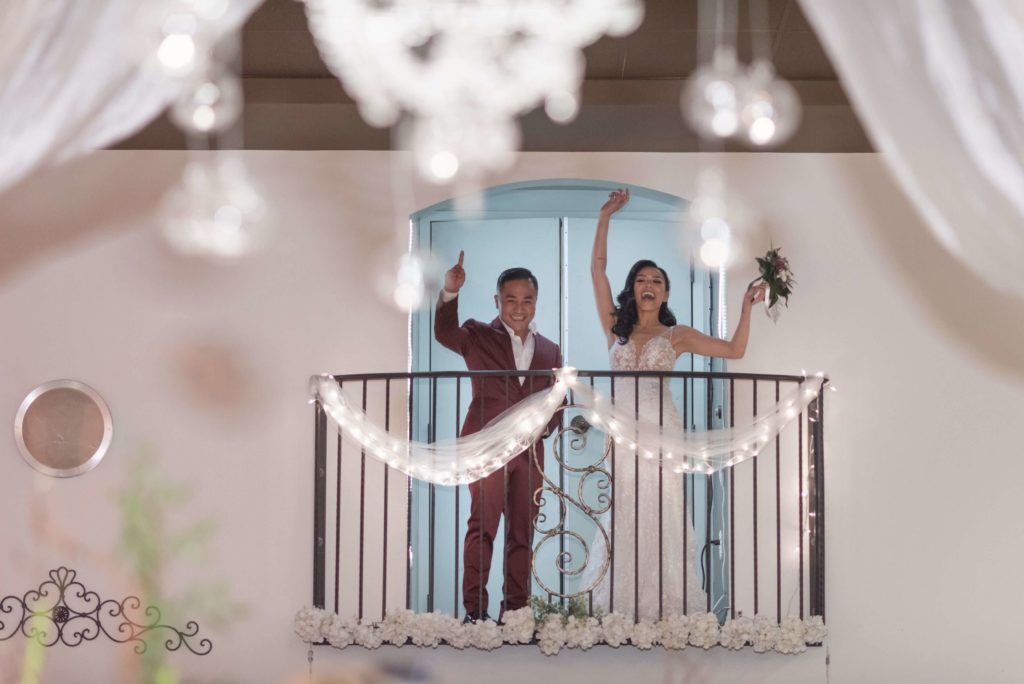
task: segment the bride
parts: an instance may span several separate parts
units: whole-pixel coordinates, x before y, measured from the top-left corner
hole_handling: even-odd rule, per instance
[[[611,536],[612,559],[602,578],[598,577],[608,553],[603,535],[598,533],[581,580],[581,588],[593,587],[593,607],[650,620],[673,614],[707,612],[707,597],[697,577],[700,560],[696,555],[692,522],[683,507],[684,476],[660,465],[622,452],[614,461],[613,484],[613,515],[605,514],[602,524]],[[743,357],[748,341],[751,307],[765,298],[765,284],[749,288],[744,296],[740,320],[730,341],[711,337],[677,322],[668,305],[670,289],[668,274],[649,259],[635,262],[615,305],[606,272],[609,219],[629,201],[629,190],[620,189],[612,192],[600,212],[592,255],[591,270],[597,308],[609,349],[612,371],[672,371],[677,358],[684,353],[735,359]],[[638,410],[639,417],[661,422],[665,430],[684,430],[673,403],[668,382],[653,378],[619,378],[614,381],[615,404]],[[662,479],[661,498],[658,493],[659,470]],[[684,524],[688,533],[684,549]],[[659,546],[661,574],[659,579]]]

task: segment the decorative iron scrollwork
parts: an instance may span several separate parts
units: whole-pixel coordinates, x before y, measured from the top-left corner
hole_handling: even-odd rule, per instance
[[[207,638],[201,638],[196,645],[188,640],[198,635],[199,627],[195,621],[189,621],[183,631],[162,623],[161,612],[154,606],[143,607],[139,598],[131,596],[119,601],[114,599],[101,600],[100,596],[76,580],[76,571],[65,567],[49,571],[49,580],[43,582],[38,589],[28,591],[21,597],[10,595],[0,599],[0,641],[7,640],[20,633],[44,646],[64,645],[72,647],[97,639],[101,634],[118,643],[133,643],[135,652],[142,655],[148,648],[147,637],[161,635],[166,650],[175,651],[183,647],[197,655],[206,655],[212,651],[212,642]]]
[[[567,577],[579,576],[591,562],[591,547],[578,531],[566,527],[569,505],[578,510],[593,522],[598,534],[603,535],[606,549],[610,548],[609,534],[600,517],[611,509],[612,498],[609,492],[612,482],[612,476],[605,466],[608,447],[602,450],[599,458],[581,466],[570,465],[562,447],[564,441],[568,442],[571,451],[581,453],[586,448],[588,433],[591,426],[582,415],[577,415],[554,436],[552,452],[563,473],[579,474],[576,495],[572,495],[548,477],[538,459],[535,449],[531,448],[535,467],[542,477],[542,485],[535,493],[535,502],[542,508],[549,494],[557,498],[558,516],[554,524],[546,529],[547,515],[541,510],[533,526],[541,538],[535,545],[531,564],[534,578],[548,595],[569,598],[586,594],[597,586],[608,571],[610,557],[595,559],[602,564],[591,583],[570,593],[563,593],[545,583],[538,570],[536,560],[542,547],[554,539],[569,538],[581,547],[583,554],[582,562],[575,568],[572,550],[563,550],[555,556],[555,565],[560,575]],[[595,506],[586,501],[585,487],[592,478],[598,491]],[[571,404],[562,409],[575,408]]]

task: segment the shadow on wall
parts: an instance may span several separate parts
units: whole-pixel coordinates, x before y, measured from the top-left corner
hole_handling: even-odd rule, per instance
[[[945,249],[932,234],[909,200],[898,207],[887,206],[885,219],[877,212],[878,220],[872,221],[875,235],[900,269],[917,298],[927,306],[928,312],[955,339],[997,369],[1024,378],[1024,301],[992,289]],[[875,213],[878,196],[887,194],[886,189],[898,185],[890,176],[878,173],[875,167],[843,166],[851,176],[850,186],[862,194],[862,206]],[[894,230],[892,222],[893,209],[899,209],[899,228]]]
[[[166,188],[173,184],[180,175],[185,157],[168,163],[146,164],[142,156],[134,167],[135,178],[143,182],[133,182],[131,188],[117,188],[115,179],[124,176],[125,156],[101,152],[52,168],[43,169],[0,194],[0,283],[10,278],[33,263],[55,252],[65,251],[73,244],[102,233],[111,233],[133,227],[132,219],[149,215],[156,209]]]

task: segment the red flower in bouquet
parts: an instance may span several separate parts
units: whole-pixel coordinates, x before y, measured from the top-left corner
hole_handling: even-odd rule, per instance
[[[768,296],[767,303],[770,311],[774,309],[781,298],[788,308],[788,299],[792,292],[792,288],[795,283],[788,259],[780,255],[780,248],[772,247],[765,256],[756,258],[760,272],[759,280],[763,280],[768,286]]]

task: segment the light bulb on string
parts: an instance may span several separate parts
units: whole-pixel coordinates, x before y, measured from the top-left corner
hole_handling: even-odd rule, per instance
[[[705,169],[697,179],[697,193],[685,211],[680,227],[679,241],[684,251],[698,254],[701,260],[709,269],[725,269],[742,257],[745,244],[757,241],[756,226],[751,219],[751,213],[735,193],[728,192],[724,176],[718,169]]]
[[[267,242],[272,232],[271,217],[266,201],[251,180],[244,166],[239,160],[213,157],[187,163],[180,182],[166,196],[160,210],[164,239],[173,250],[183,255],[222,259],[237,259],[260,248]]]
[[[686,119],[693,129],[702,137],[710,140],[730,138],[736,134],[740,125],[740,99],[746,87],[746,72],[737,60],[735,50],[727,46],[719,46],[716,50],[712,61],[701,66],[693,73],[681,96],[681,108]]]
[[[410,313],[419,309],[440,289],[442,280],[441,268],[430,253],[418,250],[397,252],[392,249],[385,249],[379,253],[374,267],[376,292],[383,301],[403,312]]]
[[[229,4],[228,0],[173,0],[142,4],[136,18],[137,34],[140,40],[140,49],[147,55],[152,66],[165,75],[174,78],[190,77],[206,68],[211,60],[212,52],[218,38],[225,30]]]
[[[171,110],[172,120],[187,133],[204,134],[223,132],[237,121],[242,112],[243,100],[242,90],[238,78],[232,74],[225,72],[213,77],[199,79],[183,87]]]
[[[759,147],[776,146],[789,140],[795,132],[801,120],[801,108],[800,99],[791,83],[777,76],[771,63],[766,60],[759,60],[749,67],[749,77],[740,102],[740,118],[742,126],[742,137],[749,143]]]

